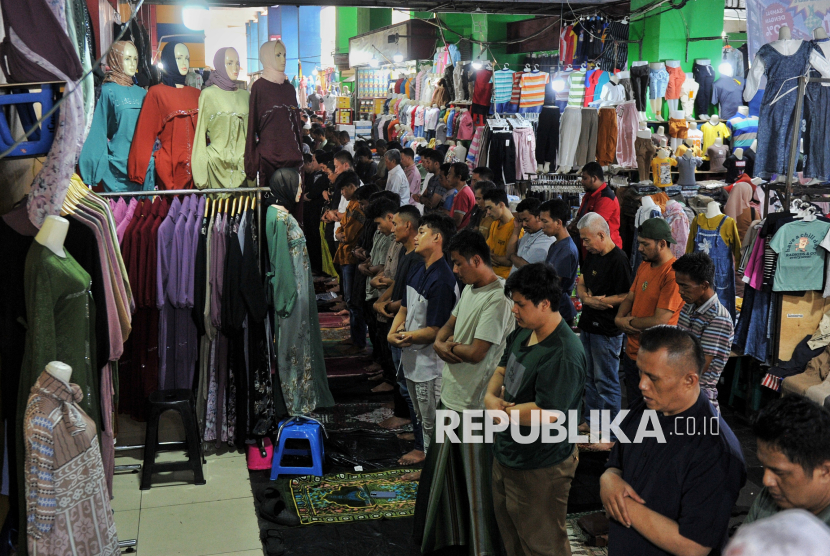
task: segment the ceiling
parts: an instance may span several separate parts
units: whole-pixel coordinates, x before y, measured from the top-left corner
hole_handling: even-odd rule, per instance
[[[558,15],[563,8],[566,16],[572,11],[590,10],[600,8],[610,15],[626,15],[628,11],[628,0],[579,0],[573,3],[566,0],[434,0],[375,0],[291,0],[290,5],[300,6],[305,5],[355,7],[398,8],[417,11],[505,14],[546,15]],[[263,0],[206,0],[210,6],[221,7],[263,7]],[[145,0],[145,4],[156,4],[179,5],[186,4],[186,0]]]

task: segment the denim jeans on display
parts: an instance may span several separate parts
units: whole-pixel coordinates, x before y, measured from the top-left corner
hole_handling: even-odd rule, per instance
[[[590,425],[590,410],[609,410],[611,414],[610,421],[614,419],[621,409],[621,391],[619,378],[620,360],[619,356],[624,335],[608,336],[580,331],[580,337],[586,357],[587,378],[585,385],[585,417]],[[601,422],[593,424],[598,430],[601,426]]]
[[[406,401],[408,408],[415,438],[415,450],[424,451],[424,443],[421,425],[417,418],[414,405],[408,390],[406,379],[403,372],[403,367],[401,364],[401,349],[394,346],[390,346],[393,362],[397,371],[397,380],[399,387],[399,391]]]

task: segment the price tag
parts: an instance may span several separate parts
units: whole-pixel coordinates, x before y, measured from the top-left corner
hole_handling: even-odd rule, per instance
[[[745,167],[746,165],[746,161],[742,160],[740,160],[735,162],[736,167]]]
[[[527,142],[531,142],[533,138],[532,135],[529,134],[526,136]]]
[[[505,146],[509,147],[510,145],[510,141],[508,140],[505,141]]]

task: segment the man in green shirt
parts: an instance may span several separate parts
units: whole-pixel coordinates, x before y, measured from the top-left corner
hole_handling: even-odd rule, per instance
[[[531,425],[534,413],[540,416],[537,422],[556,420],[548,412],[559,411],[568,416],[570,410],[580,413],[586,376],[586,359],[580,341],[559,314],[561,292],[559,278],[551,267],[542,262],[522,266],[507,279],[504,292],[514,301],[513,313],[520,328],[508,336],[503,356],[488,386],[485,398],[485,409],[507,411],[512,422],[518,422],[521,435],[526,438],[533,433]],[[566,526],[568,495],[578,462],[578,448],[567,441],[555,443],[542,442],[542,433],[536,428],[537,438],[531,443],[520,443],[514,440],[512,427],[496,434],[494,439],[493,492],[495,515],[508,556],[528,554],[571,555]]]
[[[797,508],[807,510],[830,526],[830,411],[799,395],[788,395],[770,403],[760,410],[754,420],[752,427],[757,439],[757,455],[764,468],[763,487],[750,508],[745,524],[771,516],[782,510]]]

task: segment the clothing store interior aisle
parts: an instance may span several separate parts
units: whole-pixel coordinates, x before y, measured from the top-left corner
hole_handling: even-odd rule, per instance
[[[119,540],[137,539],[136,552],[121,552],[146,556],[262,556],[262,548],[244,451],[224,446],[218,451],[209,442],[205,455],[207,462],[203,469],[207,485],[192,485],[192,472],[183,471],[154,474],[151,490],[139,491],[140,473],[116,472],[114,479],[114,498],[112,503]],[[125,415],[119,415],[119,443],[124,446],[144,444],[144,426]],[[159,442],[184,441],[183,428],[179,417],[172,411],[161,416],[159,427]],[[142,449],[116,453],[115,465],[143,464]],[[182,450],[158,452],[157,462],[181,461],[187,457]]]

